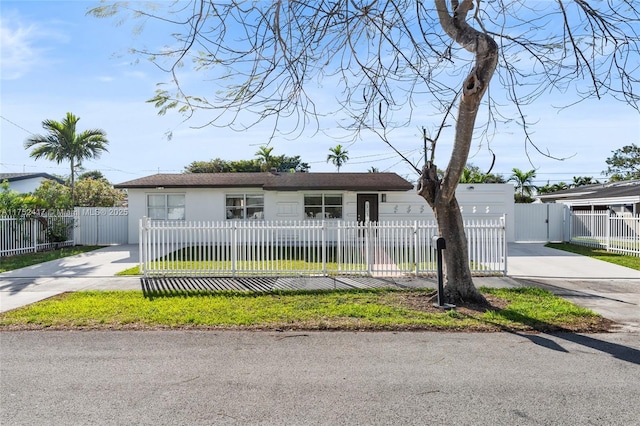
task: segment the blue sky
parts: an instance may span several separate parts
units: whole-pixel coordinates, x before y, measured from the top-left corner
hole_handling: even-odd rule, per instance
[[[185,122],[177,112],[158,116],[154,107],[145,101],[154,96],[156,83],[167,80],[167,76],[143,59],[137,63],[126,51],[137,42],[154,42],[159,35],[150,30],[135,36],[127,25],[115,26],[113,20],[101,20],[85,15],[87,10],[98,5],[96,1],[1,1],[0,172],[44,172],[63,175],[68,173],[68,165],[30,158],[22,143],[32,133],[44,133],[40,123],[45,119],[62,120],[67,111],[80,117],[79,129],[100,128],[106,130],[110,150],[99,159],[85,162],[85,169],[102,171],[111,182],[117,183],[156,173],[179,173],[191,162],[219,157],[228,160],[251,159],[261,144],[267,144],[270,131],[268,124],[240,132],[213,127],[193,128],[198,121]],[[558,157],[572,157],[562,161],[552,160],[530,151],[533,167],[526,156],[521,134],[515,128],[503,127],[491,144],[497,158],[493,171],[508,176],[513,166],[526,170],[537,167],[537,184],[571,181],[573,176],[593,176],[602,180],[601,172],[606,168],[605,160],[613,150],[632,143],[640,144],[640,115],[630,107],[608,100],[592,101],[558,112],[550,99],[541,99],[527,111],[531,121],[536,121],[534,136],[539,147]],[[324,120],[325,132],[307,132],[295,140],[277,138],[271,142],[274,154],[299,155],[310,164],[312,172],[336,171],[326,160],[329,148],[341,142],[348,147],[350,159],[340,171],[359,172],[375,167],[382,171],[393,171],[414,180],[416,174],[373,134],[365,134],[353,144],[332,138],[332,122]],[[432,128],[440,119],[417,118],[409,127],[395,130],[393,134],[400,150],[416,161],[421,157],[421,126]],[[470,161],[486,170],[492,161],[485,147],[473,146]],[[439,143],[436,162],[442,167],[447,161],[450,137],[446,133]],[[205,93],[208,85],[196,74],[190,76],[190,86],[201,84]],[[166,135],[169,131],[174,136],[169,140]]]

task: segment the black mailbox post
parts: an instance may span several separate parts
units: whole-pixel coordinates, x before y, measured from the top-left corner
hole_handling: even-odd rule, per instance
[[[455,305],[452,305],[445,303],[444,298],[443,270],[443,265],[442,250],[446,249],[446,243],[444,238],[436,235],[432,237],[432,247],[436,248],[437,262],[438,295],[438,303],[433,305],[445,309],[450,309],[455,308]]]

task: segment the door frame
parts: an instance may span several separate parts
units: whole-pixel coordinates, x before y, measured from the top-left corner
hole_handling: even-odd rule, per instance
[[[379,222],[379,194],[375,193],[357,193],[357,222],[365,222],[366,220],[365,216],[366,212],[366,203],[369,202],[369,221],[374,222]]]

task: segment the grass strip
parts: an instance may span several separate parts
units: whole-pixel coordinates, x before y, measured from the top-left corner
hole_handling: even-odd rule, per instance
[[[609,252],[604,249],[600,249],[568,243],[549,243],[544,246],[573,253],[574,253],[622,266],[637,270],[640,270],[640,257],[630,256]]]
[[[298,291],[263,293],[225,292],[199,292],[192,294],[144,294],[140,291],[94,291],[69,293],[15,310],[0,314],[0,330],[37,329],[162,329],[183,328],[273,330],[398,330],[495,331],[607,331],[611,325],[609,321],[588,310],[580,308],[543,290],[526,288],[520,289],[492,289],[481,289],[492,303],[493,307],[460,306],[450,311],[443,311],[433,306],[433,292],[429,290],[391,290],[387,289],[336,291]]]
[[[358,271],[366,271],[366,265],[362,264],[342,264],[340,270],[337,263],[326,262],[323,269],[323,263],[301,261],[299,260],[279,260],[275,261],[240,261],[236,262],[235,267],[236,271],[245,271],[238,274],[255,274],[256,272],[278,274],[279,276],[294,275],[299,275],[299,273],[337,273],[341,270]],[[150,270],[160,270],[178,274],[181,271],[191,273],[201,271],[217,271],[217,273],[231,273],[234,269],[232,262],[228,261],[153,261],[150,266]],[[115,275],[124,276],[141,275],[139,266],[135,266],[119,272]]]
[[[0,272],[4,272],[22,268],[50,261],[91,251],[101,248],[103,246],[76,246],[72,247],[66,247],[58,249],[40,252],[17,255],[12,256],[0,257]]]

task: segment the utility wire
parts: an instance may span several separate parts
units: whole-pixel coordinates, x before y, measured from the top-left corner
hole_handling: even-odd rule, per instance
[[[31,135],[35,135],[36,134],[32,132],[19,125],[12,121],[1,115],[0,114],[0,118],[1,118],[6,121],[18,128],[22,130]]]

